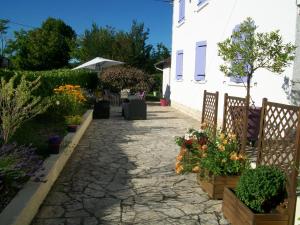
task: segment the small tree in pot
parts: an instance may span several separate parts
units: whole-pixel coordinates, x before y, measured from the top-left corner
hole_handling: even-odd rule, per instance
[[[250,91],[250,83],[254,73],[260,69],[265,69],[275,73],[282,73],[284,70],[291,62],[294,58],[296,46],[290,43],[283,43],[283,40],[278,30],[270,32],[262,33],[257,32],[257,27],[253,19],[248,18],[240,24],[236,26],[231,36],[222,42],[218,43],[219,51],[219,55],[226,63],[220,66],[220,70],[227,76],[234,76],[240,79],[247,76],[247,80],[246,89],[247,87],[246,102],[247,107],[246,114],[246,118],[248,118],[249,111]]]

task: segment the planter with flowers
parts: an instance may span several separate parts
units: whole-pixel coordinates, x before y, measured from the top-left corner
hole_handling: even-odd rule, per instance
[[[68,132],[76,132],[78,125],[80,125],[81,121],[82,121],[82,117],[78,115],[74,115],[76,116],[66,116],[65,119],[67,124],[67,128]]]
[[[201,157],[205,157],[207,149],[208,139],[208,132],[206,131],[204,126],[202,125],[201,129],[197,130],[193,129],[188,129],[187,133],[184,136],[180,137],[176,137],[175,140],[177,145],[180,146],[180,151],[177,157],[176,158],[176,165],[175,169],[177,174],[179,174],[187,172],[191,172],[198,173],[200,170],[199,160]]]
[[[233,225],[238,225],[243,224],[248,225],[265,224],[288,225],[289,218],[287,209],[286,190],[286,174],[278,168],[269,166],[258,166],[257,168],[245,171],[239,181],[235,190],[227,188],[225,188],[222,208],[225,218]]]
[[[245,169],[249,167],[248,161],[245,155],[239,153],[239,144],[236,139],[236,135],[232,134],[219,133],[214,142],[210,142],[205,156],[200,159],[200,163],[201,171],[197,175],[197,180],[203,190],[205,190],[212,199],[222,199],[223,195],[224,187],[235,188],[238,181],[240,175]]]

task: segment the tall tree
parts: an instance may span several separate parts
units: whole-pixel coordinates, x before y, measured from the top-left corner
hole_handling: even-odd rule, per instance
[[[70,59],[70,53],[75,44],[76,34],[72,28],[59,19],[49,18],[43,22],[41,28],[37,28],[29,31],[22,30],[18,32],[15,32],[15,40],[10,40],[8,43],[8,51],[11,55],[11,57],[13,64],[16,68],[28,70],[44,70],[60,68],[67,66]]]
[[[0,19],[0,31],[1,47],[1,56],[5,55],[4,54],[4,44],[5,44],[4,36],[7,32],[8,27],[9,28],[7,24],[9,23],[9,20],[5,19]]]

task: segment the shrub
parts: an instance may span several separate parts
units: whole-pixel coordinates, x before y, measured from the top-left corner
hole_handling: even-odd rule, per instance
[[[8,82],[3,78],[1,78],[0,89],[0,114],[1,124],[0,133],[4,143],[8,142],[10,138],[15,132],[25,121],[30,119],[46,111],[48,107],[48,101],[36,96],[31,94],[39,87],[40,83],[39,78],[31,82],[26,80],[24,76],[21,77],[19,82],[16,82],[17,75],[14,75]]]
[[[40,86],[35,93],[36,95],[45,96],[49,96],[53,94],[53,89],[59,86],[69,84],[79,85],[83,88],[93,90],[97,87],[98,83],[98,78],[96,72],[91,72],[87,70],[79,70],[59,69],[61,70],[39,71],[20,71],[0,70],[0,77],[4,77],[6,80],[9,79],[16,73],[20,76],[21,74],[25,76],[28,80],[32,81],[40,77],[41,82]]]
[[[283,202],[286,192],[285,186],[286,182],[286,177],[283,171],[275,167],[265,166],[258,166],[257,168],[248,170],[244,172],[240,178],[236,188],[236,194],[239,199],[243,202],[251,209],[255,212],[264,213],[268,213],[272,209],[276,207],[279,203]]]
[[[120,92],[123,89],[129,89],[133,92],[136,92],[140,90],[148,91],[151,86],[153,82],[153,79],[148,75],[141,70],[134,68],[130,67],[118,66],[113,66],[115,67],[110,67],[104,70],[101,75],[101,82],[103,82],[104,87],[108,88],[116,92]]]
[[[211,175],[219,176],[228,175],[238,175],[242,173],[244,169],[248,167],[249,165],[248,161],[245,155],[239,153],[239,144],[236,139],[236,135],[232,134],[227,135],[223,133],[219,133],[217,136],[215,141],[209,143],[207,152],[205,156],[201,158],[200,163],[200,167],[206,171]]]
[[[36,154],[36,149],[30,146],[18,146],[15,144],[7,144],[0,147],[0,201],[0,212],[5,206],[21,187],[23,183],[27,181],[29,177],[34,176],[35,172],[42,167],[43,162],[41,157]]]

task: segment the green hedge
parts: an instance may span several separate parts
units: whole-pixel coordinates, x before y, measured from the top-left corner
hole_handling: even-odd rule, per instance
[[[21,75],[25,75],[29,80],[35,80],[39,76],[41,76],[41,85],[39,89],[37,94],[43,96],[48,96],[52,94],[55,87],[66,84],[80,85],[81,87],[94,90],[98,83],[97,72],[92,72],[85,70],[81,70],[59,69],[61,70],[41,71],[18,71],[4,70],[0,70],[0,77],[4,77],[7,79],[17,73]]]

